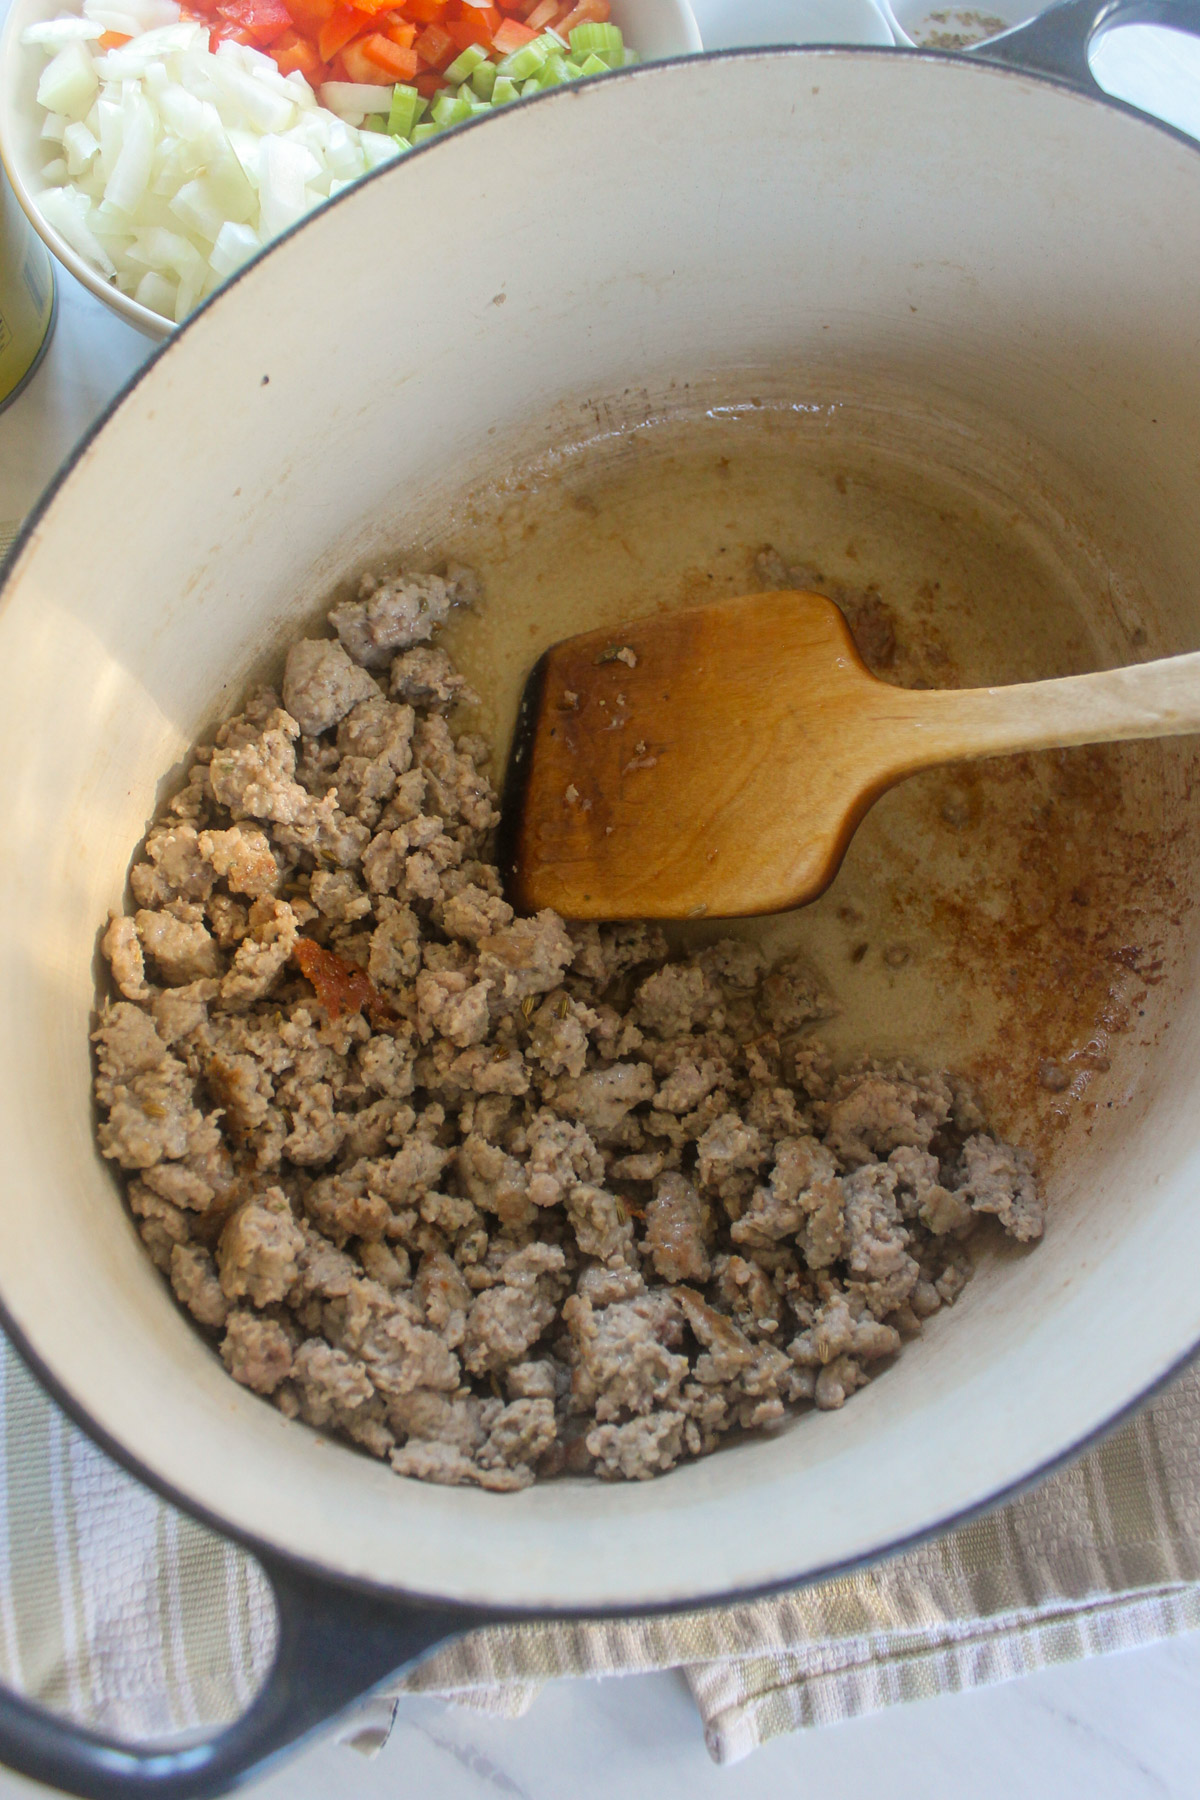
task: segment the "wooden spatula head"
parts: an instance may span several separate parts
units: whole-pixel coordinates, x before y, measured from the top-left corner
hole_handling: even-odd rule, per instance
[[[544,655],[527,687],[512,756],[499,847],[511,899],[521,911],[552,907],[571,918],[738,916],[782,910],[815,898],[831,881],[857,823],[883,789],[919,769],[965,758],[1074,745],[1200,733],[1200,651],[1112,670],[998,687],[946,690],[903,689],[874,679],[863,666],[839,609],[819,594],[775,592],[663,615],[560,643]]]
[[[887,687],[866,672],[840,610],[823,596],[789,590],[675,611],[564,641],[546,651],[527,682],[510,759],[501,830],[501,861],[511,902],[522,912],[551,907],[571,919],[734,917],[783,910],[816,897],[831,881],[858,820],[893,777],[860,737],[861,708]]]

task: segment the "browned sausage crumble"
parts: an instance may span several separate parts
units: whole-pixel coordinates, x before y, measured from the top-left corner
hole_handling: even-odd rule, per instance
[[[359,599],[330,612],[336,636],[292,645],[280,694],[262,689],[193,756],[185,784],[155,822],[131,874],[132,913],[113,916],[102,941],[120,998],[103,1005],[96,1030],[100,1149],[128,1172],[127,1196],[147,1249],[237,1379],[309,1425],[342,1434],[404,1475],[508,1491],[562,1471],[643,1479],[715,1448],[726,1433],[778,1426],[802,1403],[836,1409],[960,1291],[972,1271],[967,1241],[984,1213],[1021,1241],[1040,1237],[1044,1215],[1030,1156],[989,1136],[973,1099],[952,1077],[868,1060],[836,1070],[810,1028],[834,1009],[810,968],[796,958],[768,970],[755,947],[729,940],[672,960],[660,932],[641,924],[567,926],[552,911],[515,919],[492,861],[497,810],[485,741],[448,722],[470,689],[430,638],[453,606],[475,599],[475,578],[453,567],[447,574],[364,581]]]

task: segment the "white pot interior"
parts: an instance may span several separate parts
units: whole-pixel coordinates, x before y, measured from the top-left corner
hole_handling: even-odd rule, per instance
[[[535,103],[432,147],[347,194],[244,274],[165,349],[82,453],[49,501],[9,575],[0,616],[0,746],[12,783],[0,899],[4,1007],[0,1296],[11,1320],[61,1388],[152,1475],[229,1527],[356,1578],[464,1600],[560,1608],[654,1604],[790,1579],[873,1553],[985,1500],[1075,1444],[1131,1401],[1200,1339],[1200,1295],[1191,1273],[1200,1243],[1200,975],[1186,890],[1143,1025],[1113,1050],[1121,1105],[1078,1116],[1050,1159],[1050,1232],[1036,1253],[992,1256],[960,1303],[851,1404],[641,1485],[562,1481],[512,1496],[420,1486],[283,1418],[233,1382],[177,1309],[140,1245],[93,1145],[87,1025],[96,994],[96,937],[171,768],[338,582],[436,522],[453,537],[451,497],[559,444],[613,431],[683,402],[690,381],[707,407],[764,398],[866,422],[881,443],[920,443],[1040,517],[1094,596],[1096,653],[1113,662],[1200,645],[1200,386],[1194,275],[1200,231],[1200,157],[1154,125],[1014,74],[906,54],[837,51],[745,56],[658,68]],[[1189,746],[1147,765],[1147,829],[1196,833]]]

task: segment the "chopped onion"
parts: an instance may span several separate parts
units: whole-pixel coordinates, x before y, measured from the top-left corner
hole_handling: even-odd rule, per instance
[[[368,130],[361,130],[360,137],[363,153],[366,158],[368,168],[374,168],[394,158],[400,151],[396,141],[385,133]]]
[[[176,287],[155,270],[148,270],[134,290],[133,298],[153,311],[173,317],[176,292]]]
[[[89,19],[70,16],[32,24],[26,27],[22,35],[22,42],[56,51],[73,39],[94,41],[102,35],[103,27]]]
[[[306,190],[309,180],[320,173],[320,166],[313,154],[302,146],[278,137],[269,137],[264,144],[260,193],[262,227],[265,234],[275,236],[297,222],[310,208],[311,202]]]
[[[209,262],[222,278],[231,274],[261,248],[261,240],[251,226],[227,221],[222,227],[215,241]]]
[[[160,26],[176,23],[180,15],[176,0],[111,0],[85,0],[82,9],[84,18],[100,25],[102,31],[113,31],[132,37]]]
[[[146,192],[149,182],[158,128],[157,118],[149,100],[132,84],[122,103],[121,147],[104,190],[104,199],[112,209],[131,216],[136,212]]]
[[[78,190],[63,186],[49,188],[39,199],[40,210],[52,226],[80,256],[96,264],[109,279],[116,276],[116,267],[88,225],[89,203],[87,197]]]
[[[247,71],[224,53],[239,48],[225,41],[211,60],[211,72],[220,94],[217,104],[226,123],[241,123],[266,135],[282,135],[295,123],[297,101],[274,90],[258,76]]]
[[[372,113],[388,113],[394,88],[388,86],[360,83],[330,81],[323,84],[318,92],[321,104],[342,119],[354,125],[359,125]]]
[[[63,114],[73,120],[82,119],[86,114],[99,87],[99,80],[93,59],[81,40],[73,37],[62,47],[43,71],[36,95],[38,103],[50,111]]]
[[[72,122],[64,128],[62,140],[66,155],[68,173],[72,178],[84,173],[99,150],[99,141],[83,122]]]

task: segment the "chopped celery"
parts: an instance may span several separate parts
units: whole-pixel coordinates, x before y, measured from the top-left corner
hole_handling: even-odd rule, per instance
[[[520,91],[516,83],[509,77],[499,74],[494,84],[491,98],[494,106],[501,106],[512,102],[520,97]]]
[[[435,97],[431,110],[431,117],[434,123],[443,128],[459,123],[471,116],[471,102],[459,98],[458,94],[445,91]]]
[[[381,133],[386,133],[388,121],[382,113],[367,115],[362,124],[361,129]]]
[[[440,128],[438,124],[430,122],[423,122],[414,127],[411,133],[411,142],[414,147],[423,143],[439,133]]]
[[[570,49],[578,60],[591,54],[617,58],[614,66],[619,66],[624,50],[624,42],[621,30],[610,24],[587,23],[576,26],[570,33]]]
[[[448,65],[444,72],[444,78],[448,83],[457,84],[467,80],[477,68],[488,60],[486,51],[478,45],[470,45],[452,62]]]
[[[398,84],[393,89],[391,104],[387,122],[387,131],[394,136],[410,136],[413,128],[426,111],[428,103],[413,86]]]
[[[610,66],[602,58],[590,52],[580,66],[580,72],[582,76],[591,76],[610,72]]]
[[[472,73],[470,79],[472,88],[480,99],[490,101],[493,96],[493,91],[498,78],[496,65],[488,61],[484,61]]]
[[[399,151],[403,152],[411,150],[413,146],[412,142],[407,138],[401,135],[397,135],[393,134],[393,139]]]
[[[635,50],[627,48],[624,52],[622,66],[628,67],[642,64],[642,56]]]
[[[566,63],[561,54],[552,54],[535,77],[540,88],[547,88],[561,83],[565,78]]]
[[[502,60],[498,66],[498,74],[520,82],[535,74],[542,66],[550,53],[550,47],[542,37],[525,45]]]
[[[520,89],[520,94],[522,98],[537,94],[543,91],[536,76],[524,81]]]

